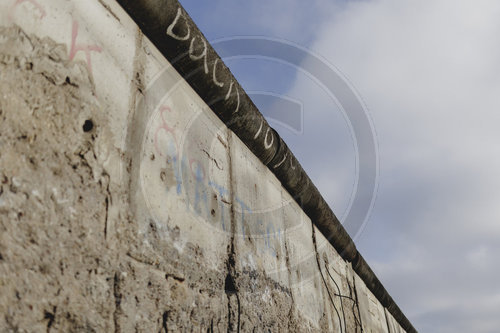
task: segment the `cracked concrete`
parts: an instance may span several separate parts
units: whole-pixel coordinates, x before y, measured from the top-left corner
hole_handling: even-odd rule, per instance
[[[136,25],[113,0],[79,2],[73,7],[63,0],[46,0],[47,17],[67,26],[78,18],[81,32],[88,32],[79,41],[103,47],[103,52],[92,55],[92,68],[82,52],[70,60],[71,39],[62,36],[49,21],[42,21],[35,27],[20,13],[27,8],[18,8],[9,27],[0,28],[0,332],[161,332],[188,331],[273,332],[278,331],[403,332],[388,312],[376,301],[346,262],[336,252],[272,174],[212,112],[138,30]],[[94,26],[106,27],[115,40],[91,31]],[[156,100],[154,85],[159,83],[163,95]],[[2,4],[0,13],[7,13],[12,3]],[[81,16],[91,7],[96,17]],[[56,16],[53,8],[61,8]]]
[[[100,164],[98,148],[102,140],[106,140],[106,124],[93,101],[94,87],[84,67],[79,63],[68,65],[64,47],[26,34],[18,27],[0,29],[3,41],[0,45],[0,144],[1,148],[0,163],[1,192],[0,199],[0,252],[2,256],[0,263],[0,311],[3,315],[0,321],[0,331],[75,331],[80,329],[107,330],[112,327],[111,318],[113,306],[109,291],[113,281],[112,262],[113,254],[105,248],[104,233],[109,198],[108,179]],[[86,132],[83,127],[84,121],[93,121],[94,127]]]

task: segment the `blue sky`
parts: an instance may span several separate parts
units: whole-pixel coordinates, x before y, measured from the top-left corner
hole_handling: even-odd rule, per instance
[[[347,77],[367,105],[376,133],[379,157],[379,183],[376,201],[366,227],[356,241],[357,246],[397,302],[420,332],[497,332],[500,325],[500,285],[496,279],[500,272],[500,124],[500,45],[497,40],[500,29],[500,1],[431,0],[300,1],[294,0],[240,1],[218,0],[181,0],[182,4],[209,40],[239,36],[262,36],[290,41],[321,55]],[[355,181],[356,151],[349,124],[341,110],[314,80],[292,67],[271,60],[240,58],[226,62],[246,90],[272,93],[299,101],[303,108],[303,132],[295,133],[277,123],[272,123],[285,139],[338,216],[342,216],[348,207]],[[261,103],[263,113],[273,105]]]

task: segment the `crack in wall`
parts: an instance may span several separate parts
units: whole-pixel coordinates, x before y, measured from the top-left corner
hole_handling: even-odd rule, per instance
[[[364,332],[363,326],[362,324],[362,320],[359,307],[359,303],[357,299],[356,283],[354,278],[352,282],[353,284],[353,288],[352,290],[349,284],[350,295],[351,293],[351,298],[354,302],[353,303],[353,314],[354,312],[354,308],[358,309],[357,310],[358,316],[357,320],[355,316],[355,318],[356,324],[359,325],[361,333]]]
[[[324,257],[324,261],[325,269],[331,280],[332,280],[336,287],[338,291],[338,294],[335,294],[334,292],[334,296],[336,296],[340,297],[341,310],[343,319],[344,327],[344,332],[346,332],[347,331],[345,311],[344,310],[342,294],[338,284],[337,283],[331,274],[328,268],[328,263],[327,258],[325,253]],[[339,324],[342,325],[342,323]]]
[[[117,333],[121,332],[121,329],[119,321],[119,317],[122,312],[121,307],[122,296],[120,284],[119,273],[117,270],[114,275],[113,282],[113,291],[115,307],[113,314],[114,329],[115,333]]]
[[[228,332],[235,332],[234,325],[232,318],[234,315],[232,296],[235,296],[237,305],[237,319],[236,332],[240,332],[241,306],[237,286],[234,279],[236,275],[235,248],[236,220],[234,208],[235,196],[233,178],[234,180],[233,169],[231,151],[231,147],[233,142],[232,137],[232,132],[227,128],[228,143],[227,148],[229,171],[229,189],[231,197],[230,215],[231,229],[230,243],[228,249],[228,257],[226,262],[227,273],[224,285],[224,290],[228,299]]]
[[[314,224],[310,224],[312,225],[312,237],[314,248],[317,265],[319,270],[322,281],[327,291],[329,298],[330,301],[332,305],[333,306],[339,320],[339,325],[341,332],[342,333],[345,331],[342,328],[342,320],[339,312],[336,306],[333,298],[321,268],[321,265],[320,258],[317,246],[317,242],[316,237]]]
[[[221,278],[217,285],[217,291],[221,289],[222,282],[224,282],[224,290],[227,301],[228,331],[236,331],[245,330],[245,327],[241,328],[242,310],[242,303],[246,311],[243,315],[243,325],[245,325],[248,314],[252,310],[252,304],[248,304],[247,295],[243,286],[246,286],[243,281],[246,276],[246,271],[237,271],[236,259],[241,255],[241,248],[237,248],[236,239],[237,220],[236,216],[237,209],[234,205],[235,192],[234,188],[239,180],[235,178],[233,167],[237,167],[236,163],[233,165],[231,153],[231,148],[234,148],[234,140],[233,133],[228,129],[228,139],[227,150],[229,165],[229,186],[231,195],[230,210],[230,223],[231,227],[230,236],[230,244],[227,248],[227,252],[226,267],[227,273],[224,281],[224,266],[222,267]],[[127,241],[125,237],[120,236],[117,232],[117,226],[113,227],[113,220],[119,220],[114,211],[113,201],[116,201],[117,207],[124,199],[120,197],[120,193],[116,193],[115,180],[111,186],[114,197],[111,195],[109,175],[104,172],[100,172],[96,154],[99,150],[91,150],[86,146],[86,150],[81,150],[79,154],[81,162],[77,167],[82,167],[89,168],[89,173],[94,174],[94,180],[99,179],[100,190],[106,194],[105,198],[99,197],[99,203],[103,205],[105,209],[96,214],[98,218],[98,225],[92,229],[102,231],[102,217],[104,214],[104,238],[106,241],[113,236],[121,239],[122,243],[117,243],[119,252],[124,250],[118,245],[125,245]],[[127,330],[128,306],[125,302],[128,298],[127,287],[129,279],[125,280],[124,275],[120,275],[120,271],[115,271],[113,276],[113,270],[116,270],[118,265],[114,262],[111,267],[108,263],[102,264],[97,263],[96,266],[112,270],[106,271],[111,281],[107,285],[110,290],[106,295],[106,301],[109,301],[110,307],[107,319],[111,327],[111,312],[115,331]],[[349,289],[352,298],[341,294],[340,289],[330,273],[325,263],[326,270],[335,285],[337,286],[338,294],[331,292],[332,284],[326,281],[327,279],[321,266],[316,240],[315,230],[313,225],[313,239],[315,250],[317,264],[322,278],[331,301],[340,318],[340,314],[335,306],[334,299],[335,296],[339,296],[344,320],[344,330],[346,330],[346,322],[343,304],[343,298],[350,298],[353,302],[353,314],[356,306],[358,315],[354,317],[357,325],[363,330],[360,313],[360,309],[356,299],[352,297],[356,297],[355,285],[353,296],[350,284]],[[130,90],[132,94],[130,108],[129,120],[133,118],[136,98],[142,94],[144,69],[141,56],[142,52],[143,36],[141,32],[137,30],[136,43],[136,52]],[[162,270],[158,269],[159,265],[145,259],[137,258],[127,253],[128,257],[146,266],[141,267],[146,271],[158,270],[162,272],[166,278],[171,278],[179,282],[183,282],[186,278],[181,274],[176,274],[176,271],[181,271],[186,274],[188,281],[192,278],[190,275],[192,271],[179,269],[177,265],[173,272],[167,273]],[[154,313],[157,319],[154,322],[157,330],[160,322],[164,331],[167,332],[167,321],[170,320],[170,324],[175,327],[175,323],[171,320],[177,315],[173,310],[169,315],[169,311],[165,311],[161,317],[159,316],[164,308],[156,308]],[[291,305],[288,314],[288,326],[298,323],[296,318],[292,321],[297,305],[292,293],[290,291],[291,299]],[[289,245],[285,237],[284,244],[286,254],[285,258],[290,284],[292,276],[289,248]],[[51,312],[47,312],[48,330],[51,326],[54,330],[58,327],[61,316],[58,313],[58,320],[55,322],[55,309],[52,316]],[[263,280],[265,285],[269,285],[271,290],[277,294],[285,293],[285,289],[278,284],[272,284]],[[287,299],[286,303],[278,303],[274,305],[277,308],[286,309],[290,303]],[[136,222],[129,215],[123,219],[131,225]],[[205,321],[204,325],[210,323],[210,329],[213,333],[214,318],[210,322]],[[218,320],[223,326],[225,319],[223,313]],[[74,88],[79,86],[69,80],[65,81]],[[129,203],[135,201],[130,192],[128,195]],[[120,179],[124,185],[132,178],[129,174],[129,179]],[[128,162],[132,162],[131,155],[123,158]],[[194,290],[193,284],[188,287],[190,293]],[[82,185],[87,179],[80,175]],[[100,259],[103,253],[101,252],[97,254]],[[57,199],[55,195],[52,199],[57,203]],[[221,202],[229,203],[221,197]],[[89,225],[85,224],[85,229],[90,229]],[[224,303],[224,296],[221,292],[222,302]],[[222,259],[223,261],[225,254],[223,248]],[[300,319],[300,313],[294,315]],[[259,275],[254,274],[255,277],[261,279]],[[216,160],[214,159],[217,168],[219,166]],[[220,305],[224,312],[224,304]],[[252,277],[252,271],[247,274]],[[113,248],[108,244],[107,249]],[[3,192],[3,187],[1,187],[0,192]],[[4,259],[0,254],[0,260]],[[140,327],[136,322],[136,328]],[[162,318],[162,322],[160,321],[158,317]],[[207,151],[204,152],[210,157]],[[115,252],[110,255],[117,255]],[[109,297],[112,291],[113,296]],[[27,138],[20,136],[24,140]],[[67,158],[71,162],[72,158]],[[64,272],[63,267],[60,272]],[[128,189],[131,188],[129,183]],[[43,75],[48,79],[47,75]],[[208,281],[206,277],[204,281]]]
[[[225,282],[224,287],[226,295],[228,299],[228,332],[240,332],[241,306],[237,288],[234,281],[232,276],[228,272]],[[236,316],[237,325],[235,331],[234,324],[234,316]],[[236,300],[236,309],[234,309],[234,297]]]
[[[339,325],[341,329],[341,333],[343,333],[341,322],[342,322],[340,315],[335,304],[332,296],[321,268],[320,258],[317,246],[315,231],[314,224],[312,224],[312,237],[317,265],[324,285],[327,291],[329,298],[330,301],[332,305],[333,306],[339,320]]]
[[[212,160],[217,168],[222,171],[223,169],[218,163],[216,159],[211,156],[209,152],[204,149],[201,149],[206,155],[210,160]]]
[[[107,240],[107,236],[108,220],[109,202],[108,197],[106,197],[105,200],[105,215],[104,232],[104,236],[105,240]]]
[[[285,234],[284,240],[285,256],[285,262],[287,270],[289,282],[290,287],[292,284],[292,273],[290,259],[290,255],[288,247],[288,240],[286,233]],[[294,310],[296,306],[296,302],[292,290],[290,290],[291,305],[290,308],[288,315],[288,325],[287,327],[288,331],[292,331],[292,326],[294,323]],[[286,221],[284,213],[282,216],[283,218],[283,222],[286,230]],[[292,289],[292,287],[289,288]]]
[[[106,180],[106,190],[105,207],[105,211],[104,232],[104,237],[107,242],[108,225],[109,219],[109,211],[110,205],[112,205],[113,204],[112,199],[112,195],[110,189],[110,178],[109,174],[105,172],[104,170],[102,175]]]
[[[162,326],[159,333],[163,333],[162,332],[163,329],[164,333],[168,333],[168,319],[169,311],[165,311],[162,316]]]

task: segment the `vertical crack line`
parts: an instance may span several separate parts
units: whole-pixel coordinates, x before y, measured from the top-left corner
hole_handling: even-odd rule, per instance
[[[105,178],[106,182],[106,191],[105,206],[104,237],[106,242],[107,240],[108,229],[109,217],[109,208],[113,203],[112,197],[110,189],[111,178],[109,174],[106,172],[104,172],[103,177]]]
[[[231,147],[233,144],[231,129],[227,128],[227,138],[228,142],[227,149],[228,160],[229,170],[229,189],[231,201],[230,206],[230,222],[231,228],[230,247],[228,255],[228,272],[231,265],[233,270],[235,265],[234,259],[235,253],[234,254],[235,246],[235,241],[236,223],[234,207],[235,197],[234,185],[233,181],[234,179],[233,170],[233,166],[231,152]]]
[[[343,333],[342,324],[342,320],[339,312],[334,302],[333,298],[329,289],[325,278],[322,271],[321,266],[319,254],[317,247],[316,237],[315,233],[314,224],[310,224],[312,225],[312,237],[315,253],[316,260],[319,271],[324,285],[327,291],[330,301],[333,306],[339,320],[339,325],[341,332],[342,333]]]
[[[361,327],[361,324],[357,317],[355,307],[357,304],[357,300],[353,298],[350,296],[335,294],[334,295],[339,297],[344,298],[351,300],[353,305],[351,310],[354,316],[355,323]],[[359,307],[358,309],[358,316],[359,314]],[[350,292],[352,295],[351,289]]]
[[[236,296],[237,306],[237,326],[236,331],[240,333],[241,307],[240,300],[237,287],[234,278],[236,276],[235,249],[236,218],[235,217],[234,205],[235,199],[233,167],[231,152],[231,147],[233,143],[231,130],[227,127],[227,137],[228,141],[227,150],[229,170],[229,189],[231,201],[230,208],[230,221],[231,229],[230,244],[228,248],[228,257],[226,265],[227,273],[224,286],[224,290],[228,299],[228,331],[234,331],[232,320],[232,314],[233,310],[231,304],[231,300],[232,296]]]
[[[365,331],[363,329],[362,320],[360,312],[359,305],[356,288],[356,283],[354,278],[353,280],[353,292],[355,296],[355,300],[356,300],[353,304],[353,313],[355,313],[354,311],[354,307],[358,308],[357,309],[358,315],[357,325],[359,322],[360,330],[361,332]]]
[[[237,327],[237,331],[238,333],[240,332],[240,328],[241,324],[240,326],[241,312],[241,308],[240,301],[238,293],[236,293],[236,297],[238,306],[238,310]]]
[[[168,319],[169,311],[165,311],[162,316],[162,328],[160,329],[160,333],[161,333],[162,329],[165,333],[168,333],[168,323],[167,325]]]
[[[118,318],[121,311],[121,305],[122,295],[120,286],[119,273],[115,271],[113,287],[113,291],[115,302],[115,309],[113,314],[114,328],[115,333],[117,333],[121,332],[121,329],[120,324]]]
[[[341,310],[343,318],[344,324],[344,333],[347,330],[346,325],[345,313],[343,303],[343,296],[339,287],[335,280],[331,274],[329,270],[326,261],[325,263],[325,268],[328,275],[335,285],[338,291],[338,294],[334,294],[334,295],[339,297],[340,298]]]
[[[288,247],[287,235],[286,228],[286,221],[285,214],[282,214],[284,226],[285,226],[284,237],[285,257],[285,261],[288,273],[289,283],[290,290],[291,304],[288,316],[288,329],[290,332],[291,328],[290,326],[292,322],[293,312],[293,311],[296,305],[295,306],[295,301],[292,288],[293,288],[292,283],[292,272],[290,260],[290,255]]]
[[[109,201],[108,196],[106,196],[105,201],[105,217],[104,230],[104,234],[105,242],[107,239],[107,235],[108,223],[108,219]]]
[[[231,332],[232,328],[231,321],[231,310],[230,297],[227,295],[226,295],[228,299],[228,319],[227,328],[227,332]]]
[[[285,233],[284,243],[285,251],[285,261],[288,273],[289,282],[289,286],[291,290],[292,288],[292,271],[291,267],[289,251],[288,247],[288,243],[287,238]],[[290,292],[290,296],[292,300],[292,306],[295,302],[293,292]]]
[[[228,299],[228,317],[227,328],[227,332],[231,332],[232,331],[231,318],[231,307],[230,296],[226,294],[226,295]]]

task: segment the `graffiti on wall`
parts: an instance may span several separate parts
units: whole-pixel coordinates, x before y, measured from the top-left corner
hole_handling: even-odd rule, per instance
[[[80,30],[79,20],[73,19],[70,24],[71,28],[65,31],[71,31],[71,36],[68,36],[68,47],[69,45],[68,57],[69,61],[74,61],[79,52],[83,52],[85,58],[87,69],[92,77],[93,70],[92,65],[92,58],[91,56],[92,52],[100,53],[104,50],[100,46],[94,43],[83,43],[79,41],[82,37],[79,38]],[[19,24],[16,19],[17,17],[22,18],[27,12],[32,14],[36,20],[45,20],[48,13],[46,7],[36,0],[15,0],[9,8],[7,18],[9,22]]]
[[[227,155],[227,144],[221,136],[207,137],[213,134],[200,126],[207,127],[199,114],[193,117],[197,119],[189,125],[189,129],[179,123],[179,109],[164,103],[159,106],[150,121],[144,145],[145,166],[141,176],[143,187],[147,189],[144,193],[150,202],[149,207],[158,220],[164,220],[165,202],[177,198],[189,213],[198,217],[199,223],[207,223],[216,232],[231,233],[231,206],[233,206],[237,229],[233,233],[242,239],[252,238],[259,245],[256,249],[257,253],[265,254],[275,257],[281,255],[284,238],[284,231],[282,225],[277,225],[276,216],[271,214],[275,209],[260,209],[252,206],[251,202],[230,191],[229,170]],[[219,149],[213,147],[213,141],[218,143]],[[157,200],[161,196],[163,201]],[[182,112],[189,113],[188,109]]]

